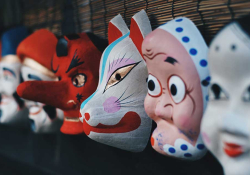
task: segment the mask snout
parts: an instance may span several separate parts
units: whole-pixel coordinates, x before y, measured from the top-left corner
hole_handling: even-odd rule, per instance
[[[18,86],[17,91],[18,95],[22,98],[33,101],[35,101],[59,108],[63,110],[69,110],[74,109],[76,108],[76,104],[72,102],[71,103],[67,94],[69,88],[67,84],[67,82],[61,81],[57,82],[47,81],[28,81],[23,83],[22,83]]]

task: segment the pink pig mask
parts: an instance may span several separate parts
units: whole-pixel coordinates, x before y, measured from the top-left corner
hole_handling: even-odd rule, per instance
[[[151,139],[152,147],[157,151],[162,154],[188,160],[197,160],[204,156],[206,152],[200,133],[200,124],[204,110],[206,107],[207,89],[210,79],[207,64],[207,46],[199,31],[193,23],[193,22],[186,18],[178,18],[163,25],[149,34],[142,43],[142,52],[147,65],[149,75],[147,80],[148,84],[148,92],[144,104],[147,114],[157,123],[157,127],[153,133]]]

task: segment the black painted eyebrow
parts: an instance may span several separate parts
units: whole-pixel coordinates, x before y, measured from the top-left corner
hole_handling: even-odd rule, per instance
[[[8,68],[4,67],[3,66],[3,70],[6,71],[10,72],[15,78],[16,76],[16,75],[14,71]]]
[[[169,63],[173,65],[176,63],[178,63],[178,61],[172,57],[166,57],[168,58],[164,60],[164,61]]]
[[[66,72],[67,73],[72,69],[84,63],[83,61],[81,62],[79,62],[81,58],[78,59],[77,50],[76,50],[70,64]]]

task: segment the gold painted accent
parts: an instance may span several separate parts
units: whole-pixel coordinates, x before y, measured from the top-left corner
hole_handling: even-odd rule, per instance
[[[36,61],[30,58],[26,57],[23,62],[23,65],[27,66],[42,73],[43,74],[52,78],[55,79],[57,78],[55,74],[51,71]]]
[[[136,64],[133,64],[125,67],[123,67],[119,69],[115,72],[113,73],[108,82],[105,89],[106,90],[110,87],[122,80],[129,72]]]
[[[64,120],[66,121],[75,122],[79,122],[80,121],[78,117],[65,117]]]
[[[1,62],[10,63],[20,63],[21,62],[17,55],[7,55],[1,58]]]

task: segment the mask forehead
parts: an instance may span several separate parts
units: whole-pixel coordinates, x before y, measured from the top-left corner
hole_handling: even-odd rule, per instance
[[[115,56],[117,52],[114,52],[114,47],[116,47],[121,41],[122,43],[124,39],[125,40],[129,35],[129,31],[128,33],[121,37],[116,40],[107,47],[104,52],[102,56],[101,63],[100,62],[100,67],[99,84],[101,84],[103,80],[105,72],[105,69],[109,69],[108,68],[107,64],[108,65],[112,58],[112,56]],[[113,52],[115,53],[111,53],[111,51]]]
[[[145,67],[144,61],[143,61],[139,52],[134,45],[129,37],[127,37],[119,43],[114,47],[114,51],[109,54],[105,69],[103,76],[104,76],[103,80],[101,83],[101,87],[105,86],[109,78],[115,70],[116,70],[122,67],[140,62],[144,62],[142,63]]]
[[[246,41],[245,42],[246,35],[240,28],[237,23],[232,23],[223,30],[216,38],[212,43],[210,47],[209,53],[209,57],[211,74],[214,80],[218,78],[226,79],[228,81],[233,83],[237,86],[237,84],[246,80],[244,79],[249,79],[250,71],[249,72],[250,60],[249,56],[250,54],[250,47]]]

